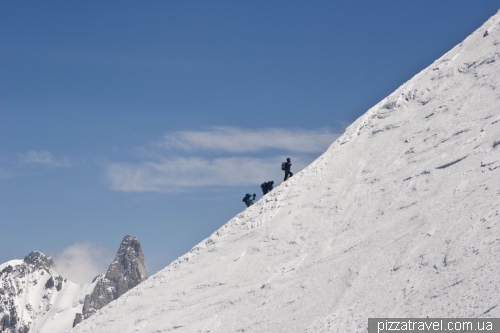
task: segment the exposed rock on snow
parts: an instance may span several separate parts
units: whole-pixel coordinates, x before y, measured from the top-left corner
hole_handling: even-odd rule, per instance
[[[73,322],[73,327],[74,327],[80,323],[81,321],[82,323],[83,317],[81,313],[77,313],[75,316],[75,318]]]
[[[181,258],[74,328],[73,333],[169,332],[366,332],[367,317],[500,317],[500,281],[497,276],[500,269],[500,107],[500,14],[497,14],[464,41],[365,113],[316,161],[227,223]]]
[[[98,279],[97,283],[91,295],[86,295],[83,310],[83,318],[85,319],[91,316],[98,310],[119,297],[127,291],[136,286],[140,283],[147,279],[147,275],[144,261],[144,257],[138,238],[127,235],[122,241],[118,251],[105,276]]]
[[[30,265],[36,269],[41,269],[50,270],[54,265],[52,258],[46,256],[42,253],[38,251],[32,251],[31,253],[26,256],[23,260],[23,262],[29,265]]]

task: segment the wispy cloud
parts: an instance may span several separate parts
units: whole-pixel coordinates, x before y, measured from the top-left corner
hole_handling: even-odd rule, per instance
[[[95,276],[106,272],[112,260],[114,255],[112,250],[101,247],[88,243],[76,243],[60,251],[52,256],[56,265],[57,272],[68,279],[73,282],[82,284],[91,282]]]
[[[293,165],[293,172],[297,172],[311,162],[331,144],[339,135],[325,130],[313,131],[272,128],[268,129],[244,129],[232,127],[216,127],[203,131],[179,131],[165,135],[161,141],[146,147],[136,148],[136,154],[141,160],[134,163],[117,162],[108,164],[105,171],[107,181],[113,190],[128,192],[144,192],[148,191],[165,192],[212,187],[249,185],[271,180],[279,180],[283,175],[280,166],[285,157],[292,157]],[[269,150],[273,150],[274,157],[269,157]]]
[[[334,141],[340,136],[340,135],[326,130],[311,131],[299,129],[281,129],[277,128],[261,129],[244,129],[233,127],[216,127],[206,131],[180,131],[165,135],[164,140],[160,145],[165,148],[170,149],[177,149],[189,151],[200,150],[211,150],[235,153],[255,152],[267,149],[278,149],[292,152],[309,153],[317,153],[322,152]]]
[[[206,159],[197,157],[191,158],[180,158],[166,159],[156,162],[145,162],[137,164],[129,163],[115,163],[108,165],[106,172],[107,179],[113,190],[128,192],[144,192],[148,191],[167,192],[199,187],[220,186],[234,186],[258,184],[272,179],[276,180],[282,177],[282,172],[280,168],[280,161],[285,158],[280,156],[272,159],[244,157]],[[300,170],[311,161],[301,158],[294,158],[294,171]]]
[[[54,167],[66,167],[71,166],[71,162],[66,158],[57,159],[48,151],[36,151],[32,150],[25,153],[19,154],[19,160],[22,165],[34,165]]]

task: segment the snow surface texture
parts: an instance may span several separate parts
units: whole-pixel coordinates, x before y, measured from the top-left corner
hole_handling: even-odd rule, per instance
[[[238,215],[189,252],[76,327],[71,332],[268,332],[366,332],[368,317],[500,317],[500,259],[500,78],[500,12],[465,40],[363,115],[315,162]]]
[[[41,253],[35,251],[27,255],[24,260],[12,260],[0,266],[0,332],[11,333],[26,333],[30,332],[43,333],[52,333],[63,332],[71,328],[76,313],[81,312],[85,295],[93,290],[94,284],[76,284],[64,278],[54,270],[52,260]]]

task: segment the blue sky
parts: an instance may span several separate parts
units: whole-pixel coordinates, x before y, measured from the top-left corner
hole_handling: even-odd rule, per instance
[[[3,236],[0,245],[0,263],[39,250],[71,265],[71,260],[83,260],[100,271],[126,234],[139,236],[150,273],[157,271],[201,241],[245,207],[241,200],[246,192],[261,194],[259,184],[272,179],[279,185],[283,177],[279,162],[291,156],[296,172],[319,156],[356,118],[473,32],[500,8],[498,1],[383,1],[45,1],[41,2],[9,1],[0,2],[0,224]]]

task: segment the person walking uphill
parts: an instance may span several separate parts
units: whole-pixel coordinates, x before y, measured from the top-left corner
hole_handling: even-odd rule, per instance
[[[282,170],[284,170],[285,174],[284,181],[288,180],[289,178],[293,176],[293,174],[290,169],[291,169],[291,164],[292,166],[291,159],[289,158],[287,158],[286,162],[282,162]]]
[[[263,195],[267,194],[269,192],[273,189],[273,186],[274,182],[272,181],[268,181],[270,182],[265,182],[261,184],[261,188],[263,192]]]
[[[256,194],[253,194],[253,196],[247,193],[243,199],[242,201],[249,207],[252,205],[256,198]]]

